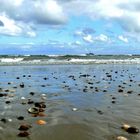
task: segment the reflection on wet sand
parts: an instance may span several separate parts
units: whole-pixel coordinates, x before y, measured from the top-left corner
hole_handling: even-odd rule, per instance
[[[139,140],[139,133],[140,123],[139,115],[140,111],[139,107],[140,99],[140,78],[139,74],[140,70],[140,65],[106,65],[61,65],[39,66],[1,66],[0,71],[0,140],[10,140],[21,139],[20,137],[28,138],[32,140],[36,140],[40,139],[45,140],[47,139],[52,140],[108,140],[124,138],[134,140]],[[122,129],[122,126],[128,126],[126,127]]]

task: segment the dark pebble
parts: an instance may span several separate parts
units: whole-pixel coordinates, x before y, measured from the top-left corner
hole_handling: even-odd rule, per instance
[[[8,104],[12,103],[9,101],[4,102],[7,104]]]
[[[35,107],[42,108],[46,108],[46,104],[45,106],[44,102],[38,102],[34,103]]]
[[[23,132],[21,132],[17,135],[20,137],[25,137],[29,136],[29,133],[25,131]]]
[[[22,116],[17,117],[18,120],[24,120],[24,117]]]
[[[115,100],[116,98],[117,97],[113,97],[111,98]]]
[[[103,92],[107,92],[107,90],[103,90]]]
[[[28,104],[33,104],[35,102],[31,100],[30,101],[29,99]]]
[[[89,82],[87,83],[93,85],[93,83],[91,82]]]
[[[100,110],[98,110],[97,113],[101,115],[104,113]]]
[[[28,93],[33,96],[35,93],[33,92]]]
[[[130,94],[134,91],[127,91],[128,94]]]
[[[107,77],[112,77],[112,75],[107,75]]]
[[[1,93],[0,92],[0,97],[3,97],[5,95]]]
[[[123,92],[123,90],[121,89],[119,89],[118,92]]]
[[[99,92],[99,90],[97,89],[94,91]]]
[[[4,117],[3,119],[2,117],[1,122],[6,123],[7,121]]]
[[[25,131],[26,131],[31,128],[31,125],[25,124],[22,125],[21,124],[18,130]]]
[[[112,101],[113,104],[117,103],[115,102],[117,101]]]
[[[83,92],[87,92],[87,89],[83,89]]]
[[[126,131],[129,133],[135,134],[139,133],[139,129],[135,127],[129,127]]]
[[[9,92],[9,89],[7,89],[3,91],[8,92]]]
[[[45,78],[42,79],[47,80],[46,76]]]
[[[21,83],[20,86],[22,88],[24,88],[24,83]]]

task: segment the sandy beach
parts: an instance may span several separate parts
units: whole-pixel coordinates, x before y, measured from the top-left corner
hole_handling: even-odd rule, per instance
[[[55,65],[41,66],[37,65],[31,66],[0,66],[0,119],[0,140],[16,140],[23,139],[38,140],[38,139],[45,140],[115,140],[117,136],[123,136],[131,140],[139,140],[140,136],[139,134],[131,134],[121,129],[122,124],[127,123],[140,129],[140,120],[139,118],[140,110],[139,106],[140,102],[140,66],[133,64],[130,65],[94,64],[92,65]],[[28,112],[28,109],[33,107],[37,102],[43,102],[45,106],[43,111],[44,111],[42,116],[36,116]],[[24,124],[28,124],[32,127],[27,131],[29,135],[24,139],[17,135],[20,134],[19,127]],[[47,123],[44,125],[40,125],[36,122],[41,119]],[[23,104],[22,99],[26,102]]]

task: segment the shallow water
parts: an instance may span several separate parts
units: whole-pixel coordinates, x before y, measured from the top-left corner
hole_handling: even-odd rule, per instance
[[[0,97],[0,118],[12,119],[12,122],[5,122],[7,123],[0,122],[0,140],[12,140],[25,139],[36,140],[40,139],[45,140],[47,139],[52,140],[111,140],[116,139],[117,136],[121,135],[126,137],[130,140],[140,140],[140,135],[129,134],[121,129],[121,124],[126,123],[136,126],[140,129],[140,96],[138,95],[140,90],[140,65],[111,65],[59,65],[37,66],[0,66],[0,88],[2,88],[1,93],[4,93],[4,89],[15,89],[14,93],[16,96],[11,98],[5,97]],[[34,106],[29,104],[23,105],[21,103],[21,97],[31,98],[34,101],[41,101],[40,94],[46,94],[47,98],[45,101],[47,106],[45,110],[47,117],[32,117],[27,111],[28,108]],[[17,135],[19,132],[18,128],[21,123],[28,123],[32,125],[32,127],[29,131],[30,135],[28,138],[19,138]],[[46,120],[47,124],[42,126],[35,124],[38,119]],[[21,121],[16,118],[19,116],[24,116],[25,120]],[[21,82],[24,82],[25,86],[23,89],[19,86]],[[8,100],[12,101],[9,105],[4,102]],[[29,95],[30,92],[35,92],[34,96]],[[123,92],[118,92],[118,89],[123,89]],[[124,88],[118,88],[119,84]],[[71,110],[77,107],[76,111]],[[132,91],[132,93],[127,93],[128,91]],[[43,79],[46,76],[47,80]],[[10,84],[7,82],[13,82]],[[113,104],[112,101],[116,101]]]

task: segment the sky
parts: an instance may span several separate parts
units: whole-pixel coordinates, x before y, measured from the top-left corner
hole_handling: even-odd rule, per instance
[[[140,54],[140,0],[0,0],[0,54],[43,54],[83,54],[87,53],[102,54]]]

